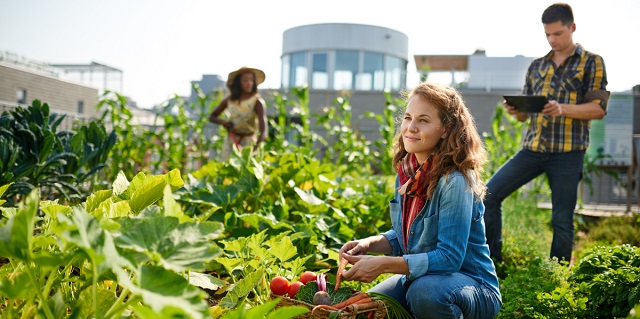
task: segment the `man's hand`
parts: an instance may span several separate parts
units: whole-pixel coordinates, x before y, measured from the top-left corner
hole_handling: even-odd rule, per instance
[[[547,116],[558,117],[556,116],[561,116],[565,113],[563,113],[563,105],[554,100],[550,101],[545,105],[542,111],[543,114]]]
[[[515,116],[516,115],[519,113],[515,107],[515,106],[510,105],[506,100],[503,100],[503,104],[508,113]]]

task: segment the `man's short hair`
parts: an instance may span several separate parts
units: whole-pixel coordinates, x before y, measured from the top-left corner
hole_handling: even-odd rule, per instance
[[[567,26],[571,25],[574,21],[573,13],[571,6],[566,3],[555,3],[550,6],[543,12],[541,20],[543,24],[548,24],[556,22],[561,21],[563,25]]]

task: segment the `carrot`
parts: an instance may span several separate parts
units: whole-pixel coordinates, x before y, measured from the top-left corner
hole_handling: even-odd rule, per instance
[[[319,309],[324,309],[330,311],[337,311],[341,309],[337,308],[336,308],[332,306],[326,305],[316,305],[312,310],[311,314],[315,314],[315,312]]]
[[[336,276],[336,281],[334,290],[334,294],[339,289],[343,272],[348,264],[348,260],[346,258],[342,257],[341,256],[339,265]]]
[[[352,312],[378,308],[379,304],[377,301],[373,301],[369,298],[365,298],[354,303],[350,304],[343,308],[346,312]]]
[[[358,301],[369,297],[366,293],[362,292],[364,293],[359,293],[339,303],[333,305],[331,306],[340,309],[345,307]]]

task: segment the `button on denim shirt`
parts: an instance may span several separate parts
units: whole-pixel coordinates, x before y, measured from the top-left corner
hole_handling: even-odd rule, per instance
[[[498,280],[493,262],[490,258],[488,245],[486,244],[485,229],[483,218],[484,210],[484,204],[473,192],[463,175],[459,172],[454,172],[449,175],[441,177],[435,190],[432,199],[427,201],[424,207],[412,223],[406,249],[403,244],[402,219],[402,211],[403,195],[398,194],[399,180],[396,176],[396,189],[394,197],[390,204],[390,212],[392,224],[392,229],[382,234],[387,238],[393,249],[391,256],[403,256],[408,265],[410,274],[403,277],[403,283],[407,280],[414,280],[419,277],[432,274],[444,275],[458,272],[469,276],[496,293],[500,297]]]

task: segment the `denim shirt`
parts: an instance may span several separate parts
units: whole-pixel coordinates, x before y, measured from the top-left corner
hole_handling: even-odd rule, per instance
[[[382,234],[387,238],[393,249],[391,256],[403,256],[408,265],[410,274],[403,277],[403,284],[407,279],[412,280],[425,275],[436,274],[443,275],[458,272],[466,275],[474,279],[494,292],[501,299],[498,280],[493,262],[490,258],[488,245],[486,244],[485,229],[483,218],[484,210],[484,204],[473,192],[461,172],[455,172],[449,175],[441,177],[435,190],[432,199],[426,202],[425,207],[421,210],[411,226],[406,251],[403,244],[404,240],[402,229],[402,209],[403,195],[398,194],[399,180],[396,176],[396,189],[394,197],[390,204],[390,212],[392,224],[392,229]]]

